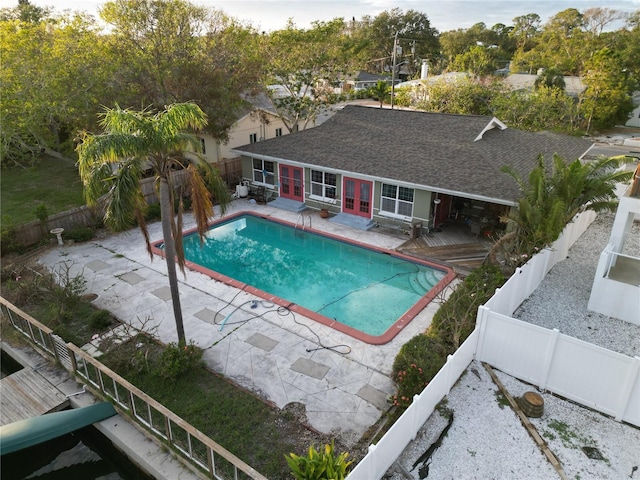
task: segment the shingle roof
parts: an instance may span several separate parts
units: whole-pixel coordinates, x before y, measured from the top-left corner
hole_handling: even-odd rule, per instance
[[[526,132],[509,128],[502,130],[495,128],[486,131],[480,140],[473,141],[494,118],[487,116],[457,115],[348,105],[320,126],[293,134],[239,147],[233,150],[247,155],[291,162],[420,185],[441,192],[457,192],[511,204],[520,196],[518,186],[510,176],[499,170],[508,164],[524,177],[536,165],[539,154],[543,154],[549,164],[555,152],[568,162],[579,158],[592,146],[591,142],[578,138],[546,132],[542,133]]]

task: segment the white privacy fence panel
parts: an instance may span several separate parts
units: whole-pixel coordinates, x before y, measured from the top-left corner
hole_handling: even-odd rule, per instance
[[[532,294],[542,281],[551,268],[567,257],[569,249],[588,227],[596,217],[596,213],[592,211],[585,211],[575,216],[573,221],[565,227],[561,235],[550,248],[544,249],[529,260],[526,264],[519,268],[485,305],[491,310],[509,316]]]
[[[634,358],[564,335],[555,330],[550,330],[513,319],[481,307],[479,317],[480,336],[476,358],[508,374],[621,420],[640,426],[640,358]]]
[[[446,396],[473,359],[478,339],[478,330],[476,329],[456,352],[448,357],[447,362],[421,393],[415,396],[411,405],[385,434],[378,444],[370,446],[368,454],[359,462],[347,476],[347,480],[374,480],[382,477],[387,470],[391,467],[433,412],[438,403]]]

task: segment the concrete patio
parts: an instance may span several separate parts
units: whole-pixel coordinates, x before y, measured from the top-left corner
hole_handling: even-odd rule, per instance
[[[309,425],[320,432],[334,435],[348,446],[354,444],[388,409],[387,398],[396,390],[390,375],[395,356],[404,343],[427,328],[439,304],[432,302],[390,342],[380,346],[367,344],[299,315],[281,315],[273,305],[259,298],[195,272],[187,271],[186,279],[179,273],[180,291],[186,336],[204,350],[204,358],[208,366],[280,408],[294,402],[304,403]],[[151,262],[138,229],[75,245],[54,246],[39,258],[40,262],[57,272],[64,263],[73,275],[82,273],[87,282],[87,293],[96,294],[95,305],[111,312],[121,320],[136,327],[155,327],[157,336],[165,343],[177,341],[175,326],[164,259],[156,258]],[[405,237],[355,229],[321,219],[317,213],[304,212],[311,215],[313,228],[386,249],[395,249],[405,241]],[[299,214],[239,199],[234,201],[229,213],[249,210],[295,223]],[[149,226],[151,241],[162,239],[160,222]],[[186,217],[185,230],[195,226],[191,217]],[[258,303],[251,309],[253,299]],[[223,320],[231,313],[223,327]]]

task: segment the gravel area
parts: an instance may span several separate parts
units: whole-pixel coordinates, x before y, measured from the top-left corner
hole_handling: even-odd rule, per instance
[[[541,395],[544,401],[544,412],[541,418],[530,418],[530,422],[560,464],[563,472],[557,472],[533,439],[484,366],[474,361],[460,379],[385,476],[386,480],[425,479],[494,479],[515,480],[568,478],[577,480],[624,479],[640,479],[640,429],[626,424],[520,381],[500,371],[494,371],[508,393],[515,399],[532,390]],[[640,327],[586,310],[599,255],[608,242],[614,215],[601,213],[570,250],[568,258],[555,266],[529,299],[517,311],[515,316],[525,321],[548,328],[558,328],[561,332],[631,356],[640,356]],[[640,224],[636,222],[624,253],[640,257]],[[454,418],[449,429],[426,463],[418,460],[436,442],[447,425],[450,411],[454,411]]]
[[[599,256],[608,243],[615,215],[607,213],[598,215],[592,224],[570,249],[568,258],[553,267],[543,281],[530,297],[514,312],[514,317],[530,323],[551,329],[556,328],[562,333],[629,356],[640,356],[640,327],[623,321],[593,312],[588,312],[587,308]],[[630,237],[626,242],[623,254],[640,257],[640,223],[636,221],[633,226]]]

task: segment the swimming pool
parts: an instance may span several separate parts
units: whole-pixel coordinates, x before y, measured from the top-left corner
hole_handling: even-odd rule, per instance
[[[368,246],[306,228],[247,212],[241,212],[213,224],[208,231],[202,244],[196,231],[186,232],[183,242],[188,268],[210,275],[216,279],[259,296],[368,343],[381,344],[389,341],[420,312],[453,277],[451,269],[420,261],[397,253]],[[155,251],[161,254],[162,242],[154,244]]]

